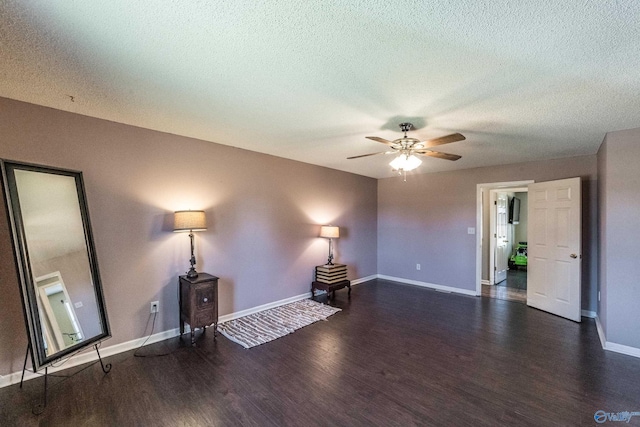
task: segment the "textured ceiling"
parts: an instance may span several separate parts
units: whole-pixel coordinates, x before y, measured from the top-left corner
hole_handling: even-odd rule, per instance
[[[385,150],[385,146],[364,138],[369,135],[393,139],[401,136],[397,123],[409,120],[419,129],[409,135],[423,140],[461,131],[468,139],[438,148],[464,157],[456,163],[427,157],[417,172],[429,172],[595,153],[607,131],[640,127],[640,2],[634,0],[602,1],[485,1],[471,0],[417,1],[379,0],[279,1],[111,0],[106,2],[1,0],[0,7],[0,96],[91,116],[266,153],[377,178],[392,176],[388,155],[346,160],[349,156]]]

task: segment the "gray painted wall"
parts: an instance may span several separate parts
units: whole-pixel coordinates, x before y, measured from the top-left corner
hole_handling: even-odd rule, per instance
[[[349,265],[349,279],[376,275],[377,183],[374,179],[194,139],[148,130],[0,98],[0,158],[43,164],[83,171],[99,263],[113,336],[105,345],[113,345],[143,336],[151,301],[160,300],[160,311],[155,332],[178,328],[177,277],[188,269],[189,241],[186,233],[172,233],[172,213],[180,209],[205,209],[207,214],[209,229],[196,235],[197,269],[220,276],[220,315],[227,314],[309,292],[314,266],[326,262],[329,241],[318,237],[320,224],[332,223],[341,227],[341,235],[334,246],[337,260]],[[27,344],[16,275],[6,218],[3,213],[0,217],[0,293],[0,375],[20,371]]]
[[[596,155],[576,157],[448,172],[409,175],[406,183],[400,178],[381,179],[378,183],[378,274],[475,291],[476,287],[476,236],[467,234],[467,227],[476,227],[476,200],[477,184],[530,180],[545,181],[581,176],[582,189],[583,223],[582,309],[596,311],[597,275],[597,209],[596,187],[597,167]],[[421,270],[417,272],[415,265],[421,263]]]
[[[640,348],[640,210],[640,128],[608,133],[599,152],[599,178],[601,182],[599,229],[601,233],[600,247],[601,285],[602,302],[600,314],[607,341],[618,344]]]

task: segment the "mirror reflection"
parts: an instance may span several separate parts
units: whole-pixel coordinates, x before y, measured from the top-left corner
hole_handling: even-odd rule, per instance
[[[22,275],[23,297],[29,318],[31,344],[38,358],[33,365],[41,366],[54,359],[109,335],[107,323],[93,250],[80,173],[6,163],[9,198],[12,206],[14,233],[19,260],[22,265]]]
[[[36,279],[36,284],[39,312],[42,323],[41,327],[45,346],[45,353],[49,356],[61,350],[74,345],[83,340],[83,334],[74,306],[83,307],[82,302],[77,302],[72,306],[69,294],[59,272],[56,272]]]

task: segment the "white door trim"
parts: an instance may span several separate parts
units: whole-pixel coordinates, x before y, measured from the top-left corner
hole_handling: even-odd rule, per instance
[[[494,207],[496,200],[496,190],[492,189],[488,190],[489,202],[489,227],[488,231],[489,249],[489,281],[491,285],[495,285],[495,268],[493,268],[495,265],[495,238],[494,236],[496,232],[496,212]]]
[[[521,181],[498,182],[490,183],[485,183],[477,184],[476,208],[476,296],[481,296],[482,290],[482,242],[483,234],[487,232],[487,230],[483,230],[482,205],[482,194],[483,190],[500,189],[510,189],[514,187],[525,187],[534,182],[534,180],[523,180]]]

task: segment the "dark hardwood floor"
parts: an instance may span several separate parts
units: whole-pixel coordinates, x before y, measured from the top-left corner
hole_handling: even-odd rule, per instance
[[[378,280],[355,286],[349,302],[345,291],[337,291],[334,303],[344,311],[275,341],[247,350],[219,335],[216,343],[210,330],[193,348],[181,345],[177,338],[143,348],[143,355],[173,351],[168,357],[135,358],[132,351],[107,358],[114,368],[105,376],[97,364],[67,380],[53,379],[48,409],[40,416],[31,415],[32,404],[40,399],[43,379],[29,380],[21,391],[17,385],[0,389],[0,426],[25,425],[70,426],[350,426],[367,425],[390,426],[426,425],[443,426],[547,426],[594,425],[594,412],[640,411],[640,359],[602,350],[593,320],[584,318],[581,325],[516,303],[502,300],[455,295]],[[629,425],[640,424],[638,416]]]
[[[482,285],[482,296],[487,297],[518,302],[526,304],[527,298],[527,271],[514,268],[507,271],[507,279],[495,285]]]
[[[498,285],[516,289],[527,290],[527,270],[521,267],[519,268],[512,268],[507,271],[507,279]]]

